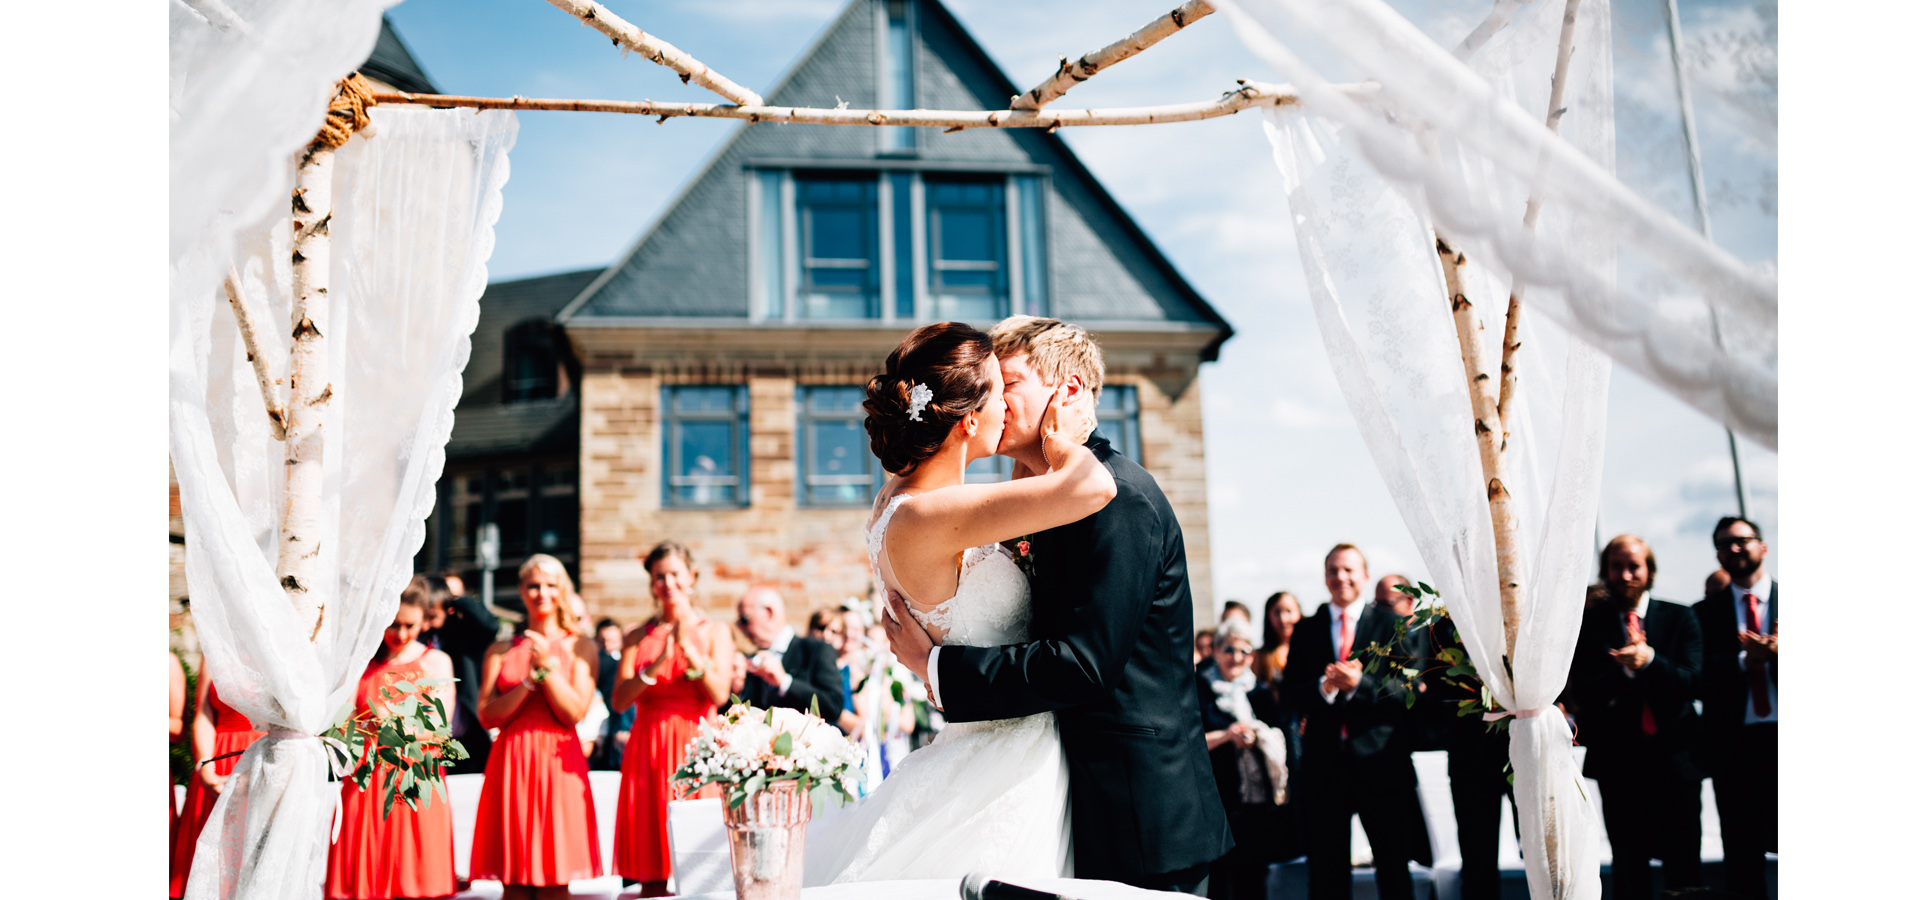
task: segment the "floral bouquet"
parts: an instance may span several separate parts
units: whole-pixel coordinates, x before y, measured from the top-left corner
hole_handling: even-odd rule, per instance
[[[688,746],[685,763],[673,776],[689,793],[709,784],[726,785],[728,809],[741,807],[750,796],[778,782],[793,781],[804,796],[828,789],[837,794],[842,805],[855,799],[865,776],[862,768],[863,754],[833,725],[819,718],[817,700],[811,713],[785,708],[760,709],[736,699],[728,714],[702,723],[695,739]]]

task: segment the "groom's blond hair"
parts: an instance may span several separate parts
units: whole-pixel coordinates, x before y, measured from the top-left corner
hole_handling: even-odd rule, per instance
[[[1090,397],[1097,402],[1104,380],[1104,360],[1101,350],[1090,334],[1082,327],[1055,319],[1023,315],[1016,315],[1003,320],[989,332],[995,356],[1003,358],[1025,354],[1032,369],[1045,383],[1058,385],[1072,375],[1079,375]]]

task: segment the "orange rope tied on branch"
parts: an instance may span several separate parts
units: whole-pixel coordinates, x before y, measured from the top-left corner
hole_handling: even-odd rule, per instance
[[[371,86],[362,75],[355,73],[337,83],[321,130],[309,146],[310,150],[324,148],[335,149],[345,144],[354,134],[367,126],[370,120],[366,109],[376,104]]]

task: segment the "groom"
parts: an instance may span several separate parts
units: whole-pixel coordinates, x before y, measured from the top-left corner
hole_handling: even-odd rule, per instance
[[[1193,613],[1182,534],[1169,503],[1150,475],[1095,431],[1086,445],[1113,474],[1119,493],[1105,509],[1083,520],[1031,536],[1032,642],[994,647],[935,647],[897,594],[889,594],[893,615],[884,625],[898,658],[926,682],[948,721],[959,722],[1005,719],[1055,711],[1069,768],[1075,878],[1119,881],[1144,888],[1205,894],[1208,865],[1234,847],[1205,747],[1191,658]],[[1016,462],[1016,474],[1046,471],[1038,425],[1057,386],[1067,384],[1069,402],[1095,404],[1105,375],[1100,350],[1083,328],[1052,319],[1015,315],[990,332],[1005,382],[1007,421],[998,452]]]

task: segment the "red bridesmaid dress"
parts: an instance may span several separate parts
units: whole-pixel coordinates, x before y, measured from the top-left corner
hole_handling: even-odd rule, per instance
[[[658,881],[670,878],[671,862],[667,828],[667,802],[687,796],[670,781],[673,774],[684,762],[687,746],[696,736],[699,723],[716,712],[716,706],[699,683],[686,678],[687,663],[684,655],[670,646],[672,626],[655,623],[638,644],[637,657],[643,667],[657,660],[661,653],[674,649],[669,666],[655,685],[649,687],[637,701],[637,712],[624,753],[614,847],[616,869],[623,878],[638,881]],[[718,787],[709,785],[696,796],[720,796]],[[708,622],[700,625],[701,634],[708,634]]]
[[[471,880],[495,880],[511,885],[556,886],[599,876],[602,870],[595,812],[588,775],[588,765],[573,724],[563,723],[555,714],[542,691],[535,691],[502,728],[490,751],[478,806],[470,863]],[[530,650],[523,637],[504,654],[495,690],[503,693],[523,681],[532,671]]]
[[[453,822],[450,804],[431,791],[421,800],[422,806],[417,812],[402,799],[396,799],[389,815],[383,816],[384,782],[391,767],[377,762],[367,790],[361,790],[350,780],[342,783],[339,836],[329,854],[326,896],[335,900],[378,900],[441,897],[456,893],[453,853]],[[385,711],[379,690],[401,680],[417,683],[427,678],[424,651],[417,659],[396,663],[372,661],[357,684],[356,713],[366,713],[377,701]]]
[[[188,878],[196,843],[219,796],[203,782],[196,771],[188,780],[183,807],[174,840],[170,863],[170,898],[181,898]],[[244,750],[265,733],[253,730],[249,719],[218,699],[217,686],[209,685],[208,702],[216,729],[213,756],[218,757]],[[237,755],[212,762],[217,775],[231,775],[239,760]]]

